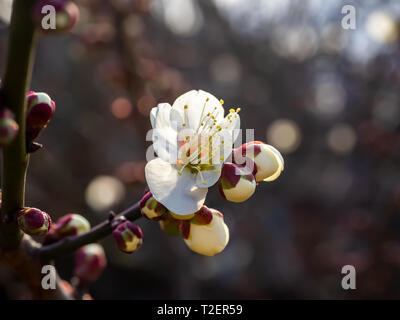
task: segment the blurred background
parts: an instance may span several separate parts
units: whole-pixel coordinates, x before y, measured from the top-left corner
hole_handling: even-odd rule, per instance
[[[31,90],[46,92],[56,101],[57,109],[54,118],[38,140],[45,148],[31,156],[27,186],[27,205],[40,208],[50,213],[54,220],[65,214],[73,212],[82,214],[94,225],[107,217],[110,210],[118,211],[136,202],[145,189],[144,170],[150,109],[160,102],[172,103],[177,96],[192,88],[205,90],[224,100],[227,107],[241,107],[242,128],[255,128],[255,139],[265,141],[281,151],[285,160],[285,170],[277,181],[259,185],[254,196],[244,204],[232,204],[220,198],[216,188],[210,189],[205,205],[221,210],[231,231],[231,240],[224,252],[214,257],[200,256],[190,251],[181,239],[165,235],[156,222],[141,219],[137,222],[144,231],[144,245],[131,256],[120,253],[110,237],[103,241],[108,260],[108,268],[90,290],[95,299],[312,299],[400,298],[400,89],[400,1],[255,0],[198,0],[79,0],[80,22],[71,35],[39,37]],[[14,275],[0,266],[0,298],[29,298],[29,294]],[[9,0],[0,0],[0,74],[4,75],[8,34]],[[357,272],[357,290],[341,289],[342,265],[354,265]],[[341,27],[343,5],[353,5],[356,10],[356,30],[346,30]],[[67,280],[72,276],[73,256],[56,261],[61,276]]]

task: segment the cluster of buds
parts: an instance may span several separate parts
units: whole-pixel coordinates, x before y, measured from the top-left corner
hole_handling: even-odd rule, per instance
[[[222,169],[221,176],[218,182],[218,188],[221,195],[226,199],[233,202],[241,202],[245,201],[251,197],[255,191],[256,184],[262,181],[272,181],[278,178],[284,168],[284,161],[282,156],[279,151],[272,146],[258,141],[254,141],[242,145],[232,151],[232,159],[233,163],[225,163]]]
[[[118,223],[118,224],[114,229],[112,234],[117,245],[119,249],[123,252],[127,253],[131,253],[137,250],[142,245],[143,241],[143,234],[141,228],[136,225],[132,222],[127,220],[122,220],[124,221]]]
[[[158,221],[161,229],[167,234],[171,236],[181,236],[188,247],[196,253],[208,256],[212,256],[224,250],[229,240],[229,230],[224,222],[223,215],[217,210],[202,206],[200,210],[192,214],[184,215],[178,215],[168,210],[161,203],[156,200],[152,194],[149,192],[145,194],[140,202],[140,206],[143,216],[148,219]]]
[[[32,16],[34,22],[39,30],[43,33],[48,33],[52,32],[57,33],[66,33],[70,31],[76,24],[79,18],[79,9],[77,5],[73,2],[69,0],[38,0],[33,9]]]
[[[17,216],[17,220],[19,228],[25,233],[34,236],[42,236],[46,235],[49,231],[52,225],[51,218],[47,213],[35,208],[26,207],[19,211]]]
[[[13,141],[17,134],[19,129],[18,125],[14,119],[14,114],[9,110],[5,108],[4,108],[0,110],[0,147],[3,147],[8,145]]]
[[[75,254],[75,261],[74,272],[75,276],[79,279],[80,286],[85,286],[97,280],[107,265],[107,261],[105,255],[104,250],[102,246],[96,243],[93,243],[80,248]]]
[[[55,103],[46,93],[31,91],[27,93],[27,102],[26,125],[26,137],[27,145],[36,139],[39,134],[47,125],[54,114],[56,108]]]
[[[47,244],[52,243],[66,237],[79,235],[88,232],[91,228],[90,224],[87,219],[78,214],[72,213],[64,216],[58,219],[56,223],[51,227],[49,232],[44,239],[44,243]]]

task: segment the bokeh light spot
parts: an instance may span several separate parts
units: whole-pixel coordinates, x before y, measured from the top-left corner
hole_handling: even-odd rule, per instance
[[[267,130],[267,141],[274,146],[280,151],[284,153],[290,153],[296,150],[299,146],[301,142],[301,132],[297,124],[293,120],[287,119],[278,119],[269,126]]]
[[[354,129],[350,125],[344,124],[338,124],[332,128],[329,133],[327,138],[328,144],[332,151],[338,154],[346,154],[352,151],[356,143],[357,138]]]
[[[213,60],[211,66],[211,72],[214,79],[221,84],[225,84],[229,85],[236,84],[240,80],[241,74],[241,67],[239,62],[237,58],[231,54],[222,54]]]
[[[339,81],[331,79],[325,79],[316,83],[314,91],[314,95],[315,103],[313,111],[317,114],[321,116],[334,116],[338,114],[344,110],[347,98],[347,95],[345,90]]]
[[[117,170],[117,175],[122,181],[126,183],[139,182],[145,182],[144,170],[146,163],[147,162],[137,162],[131,161],[129,162],[125,162],[120,165]]]
[[[129,100],[125,98],[117,98],[112,102],[111,107],[111,111],[114,116],[119,119],[124,119],[130,116],[132,112],[132,106]]]
[[[366,24],[366,28],[367,32],[371,38],[380,43],[392,43],[397,39],[398,35],[398,30],[396,22],[394,18],[388,13],[381,11],[375,11],[368,16]]]
[[[101,211],[109,209],[119,203],[123,198],[125,194],[125,187],[116,177],[102,175],[98,176],[91,181],[87,187],[85,193],[85,198],[87,203],[89,207],[96,211]]]

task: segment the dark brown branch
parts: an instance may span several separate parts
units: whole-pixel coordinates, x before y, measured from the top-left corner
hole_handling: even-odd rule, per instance
[[[40,256],[42,258],[48,260],[73,252],[79,248],[83,246],[97,241],[111,234],[112,230],[112,222],[123,217],[128,220],[133,221],[141,217],[139,203],[136,204],[128,208],[117,215],[110,221],[110,219],[103,222],[99,224],[94,227],[88,232],[84,234],[76,236],[66,238],[55,243],[48,245],[43,246],[35,249],[33,253]]]
[[[65,292],[60,284],[61,279],[57,276],[57,284],[55,290],[43,290],[41,283],[43,274],[42,271],[43,264],[41,260],[36,257],[32,257],[31,252],[37,249],[37,247],[41,245],[36,242],[28,235],[24,235],[20,247],[14,250],[0,250],[0,262],[9,267],[26,283],[32,294],[32,299],[61,300],[69,300],[74,299],[66,292]]]
[[[8,146],[3,149],[2,192],[2,202],[0,228],[0,246],[3,248],[9,248],[13,249],[18,247],[22,236],[15,222],[14,216],[17,211],[24,206],[25,185],[26,171],[28,163],[28,157],[25,146],[25,105],[26,101],[25,96],[29,88],[31,77],[34,54],[34,49],[35,29],[31,20],[30,15],[31,9],[33,2],[24,0],[15,0],[13,6],[13,11],[11,19],[7,62],[5,75],[2,90],[1,88],[2,103],[14,113],[15,119],[19,126],[19,131],[14,141]]]

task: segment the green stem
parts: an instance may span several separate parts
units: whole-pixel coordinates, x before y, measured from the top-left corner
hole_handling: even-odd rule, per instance
[[[14,248],[19,245],[21,238],[21,234],[15,222],[15,213],[24,206],[25,187],[26,171],[29,158],[26,152],[25,145],[25,97],[30,85],[34,55],[35,29],[31,19],[30,15],[34,1],[20,0],[15,0],[10,25],[10,29],[8,49],[8,56],[5,75],[2,90],[2,103],[15,114],[15,119],[19,126],[19,131],[17,137],[10,145],[3,149],[2,194],[2,200],[0,232],[0,246],[4,248]]]

